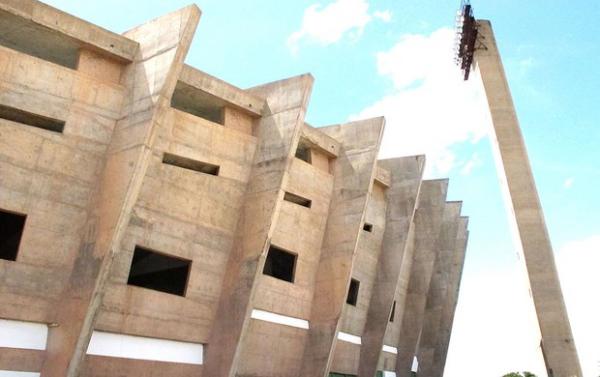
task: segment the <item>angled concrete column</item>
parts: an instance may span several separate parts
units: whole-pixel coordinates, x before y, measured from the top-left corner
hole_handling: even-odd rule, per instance
[[[89,205],[90,215],[85,227],[86,233],[67,286],[54,315],[57,326],[50,329],[48,343],[47,354],[40,373],[46,377],[77,376],[84,358],[111,269],[114,256],[118,251],[124,231],[129,221],[132,208],[137,199],[143,178],[147,169],[154,139],[170,100],[200,16],[200,10],[195,6],[190,6],[179,11],[166,15],[125,33],[126,37],[139,42],[139,49],[133,63],[127,67],[120,82],[130,91],[123,108],[121,120],[117,122],[104,165],[102,180]]]
[[[437,243],[443,219],[448,184],[448,180],[433,180],[423,182],[419,196],[419,204],[415,216],[415,232],[413,264],[411,269],[401,326],[396,365],[396,373],[398,377],[410,377],[411,369],[423,323],[426,302],[438,249]]]
[[[463,269],[465,260],[468,237],[468,217],[461,216],[459,220],[455,249],[452,261],[447,298],[443,309],[438,339],[438,345],[434,354],[433,371],[433,375],[442,377],[444,371],[452,329],[458,297]]]
[[[507,81],[492,29],[489,21],[478,20],[480,38],[485,47],[476,51],[475,62],[481,77],[489,105],[494,131],[492,145],[496,155],[497,170],[504,190],[506,204],[509,209],[509,220],[515,231],[515,243],[518,249],[522,250],[526,264],[533,298],[540,327],[548,374],[553,377],[581,377],[582,374],[576,350],[557,272],[553,253],[535,183]]]
[[[250,92],[264,98],[266,102],[265,112],[257,127],[258,144],[242,210],[238,219],[237,232],[228,264],[219,304],[209,343],[206,349],[203,372],[207,376],[235,376],[240,349],[250,318],[253,296],[258,276],[262,273],[272,234],[279,215],[279,209],[283,199],[289,168],[294,156],[304,122],[304,117],[312,88],[313,78],[309,74],[268,84],[251,89]]]
[[[315,285],[314,296],[311,310],[309,334],[303,357],[301,376],[327,377],[333,356],[342,312],[346,299],[351,277],[352,266],[362,228],[369,195],[372,187],[376,164],[376,159],[385,123],[382,117],[335,126],[320,128],[323,132],[339,141],[342,146],[333,168],[334,185],[328,218]]]
[[[443,311],[446,303],[449,290],[450,274],[456,243],[458,227],[460,220],[461,202],[447,202],[444,208],[444,213],[439,235],[436,244],[437,254],[433,272],[427,297],[426,305],[422,329],[419,340],[417,356],[419,363],[419,369],[418,373],[420,377],[441,377],[434,374],[433,365],[435,352],[438,346],[438,342],[440,331]]]
[[[381,253],[377,265],[377,271],[368,310],[366,323],[362,336],[362,345],[360,350],[359,371],[358,376],[363,377],[373,377],[377,370],[378,363],[384,342],[384,337],[387,329],[396,291],[402,270],[402,266],[412,261],[414,248],[408,246],[408,237],[413,221],[417,200],[420,190],[425,159],[423,155],[378,161],[378,165],[389,171],[391,176],[390,185],[386,192],[387,209],[385,229]],[[404,303],[396,303],[396,312],[400,315],[404,310]]]

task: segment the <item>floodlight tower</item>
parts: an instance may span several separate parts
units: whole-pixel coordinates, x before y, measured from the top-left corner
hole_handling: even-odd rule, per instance
[[[472,66],[476,67],[481,77],[488,103],[494,130],[492,141],[499,176],[507,205],[512,215],[509,220],[515,231],[515,244],[524,256],[534,303],[542,338],[541,347],[549,377],[582,377],[581,370],[561,289],[552,249],[534,179],[506,77],[490,22],[486,20],[475,20],[472,7],[467,1],[462,3],[458,18],[457,47],[456,54],[457,62],[463,71],[465,81],[469,78]]]

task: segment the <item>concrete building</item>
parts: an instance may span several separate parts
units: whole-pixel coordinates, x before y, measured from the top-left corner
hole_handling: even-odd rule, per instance
[[[446,202],[447,180],[423,181],[424,156],[377,160],[385,119],[377,118],[316,128],[303,121],[314,79],[308,74],[242,90],[183,63],[201,15],[198,7],[188,6],[119,35],[33,0],[0,0],[0,376],[149,376],[264,376],[283,377],[409,375],[416,357],[422,370],[443,370],[467,240],[467,219],[460,214],[461,202]]]

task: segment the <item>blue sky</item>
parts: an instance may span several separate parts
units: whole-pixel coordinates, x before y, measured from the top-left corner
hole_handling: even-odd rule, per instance
[[[513,370],[531,370],[543,375],[532,308],[509,232],[488,139],[484,105],[476,79],[465,84],[456,79],[457,72],[448,63],[449,39],[459,1],[349,0],[242,1],[206,0],[197,2],[203,13],[187,63],[243,88],[307,72],[312,73],[316,80],[306,121],[316,126],[338,123],[361,116],[385,115],[388,119],[382,157],[427,152],[429,177],[451,177],[449,199],[464,200],[463,213],[470,216],[470,241],[446,377],[492,376]],[[473,3],[477,17],[492,20],[530,157],[562,277],[565,294],[586,377],[600,375],[600,305],[597,301],[600,278],[591,266],[600,266],[600,202],[596,193],[600,183],[600,94],[600,2],[587,0],[565,1],[480,0]],[[48,0],[48,4],[119,33],[150,19],[189,4],[190,0],[145,0],[140,8],[138,1],[108,0],[97,2],[74,0]]]

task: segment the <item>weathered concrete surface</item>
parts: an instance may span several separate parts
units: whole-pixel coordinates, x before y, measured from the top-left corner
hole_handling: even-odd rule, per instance
[[[376,158],[384,127],[384,118],[375,118],[370,120],[358,121],[342,125],[320,128],[324,133],[342,142],[343,146],[333,166],[334,183],[332,199],[318,269],[310,318],[310,326],[307,343],[305,347],[300,375],[305,376],[320,376],[327,377],[334,353],[340,321],[350,283],[353,261],[363,224],[369,194],[372,187],[376,164]]]
[[[368,343],[379,342],[370,330],[369,309],[378,317],[376,330],[385,332],[385,345],[395,345],[409,281],[416,233],[408,218],[414,198],[407,194],[418,182],[413,168],[392,169],[376,161],[384,120],[379,118],[324,128],[312,128],[303,121],[313,78],[303,76],[247,90],[243,90],[182,64],[200,13],[194,6],[152,21],[117,37],[116,49],[133,49],[131,61],[110,52],[112,33],[92,27],[82,21],[35,2],[0,0],[0,105],[66,122],[62,134],[0,118],[0,210],[28,215],[16,261],[0,259],[0,318],[51,324],[47,351],[0,349],[0,370],[42,371],[43,376],[110,377],[115,376],[269,376],[288,377],[326,375],[332,363],[351,374],[358,374],[361,346],[336,340],[339,330],[361,337]],[[85,355],[92,330],[202,344],[206,353],[203,365]],[[184,295],[175,295],[127,284],[136,245],[191,262]],[[297,254],[293,283],[262,274],[267,247],[271,243]],[[220,167],[217,177],[163,163],[164,153]],[[252,308],[311,322],[311,330],[249,318]],[[394,370],[395,355],[376,346],[371,361],[381,352],[379,369]],[[345,303],[350,277],[361,280],[357,307]],[[395,278],[386,275],[389,269],[398,274],[396,291],[391,298],[378,299],[377,274],[388,296]],[[311,200],[310,209],[281,199],[285,190]],[[310,162],[293,157],[298,144],[310,148]],[[403,192],[411,197],[398,207],[387,192]],[[392,301],[396,301],[396,323],[387,323]],[[46,24],[30,18],[36,6]],[[418,166],[420,159],[403,158],[399,160]],[[173,99],[188,98],[187,109]],[[373,226],[363,231],[364,222]]]
[[[228,264],[218,309],[205,357],[204,374],[210,376],[235,376],[240,349],[249,323],[256,283],[262,273],[271,238],[278,219],[290,168],[304,122],[304,116],[311,92],[313,80],[309,74],[253,88],[252,92],[261,97],[266,99],[268,110],[260,121],[258,127],[258,144],[251,175],[246,191],[244,205],[239,217],[236,236]]]
[[[197,7],[191,6],[159,18],[128,32],[126,37],[140,41],[140,48],[133,64],[129,66],[123,76],[123,85],[130,89],[122,110],[123,118],[117,122],[104,164],[104,170],[96,192],[92,197],[89,210],[93,214],[87,221],[85,238],[81,245],[68,282],[54,316],[54,321],[60,325],[51,329],[49,334],[47,356],[42,367],[42,376],[78,376],[105,291],[106,283],[112,267],[115,253],[117,253],[150,160],[151,151],[157,131],[160,126],[192,39],[201,13]],[[159,40],[149,37],[149,31],[159,28],[164,32]]]
[[[413,257],[414,248],[408,246],[408,237],[413,221],[418,197],[422,195],[420,191],[425,160],[424,156],[414,156],[402,158],[378,161],[379,181],[386,181],[390,184],[386,192],[386,199],[387,205],[385,226],[382,247],[379,257],[365,325],[362,334],[362,343],[358,371],[358,377],[370,377],[375,375],[384,341],[384,337],[388,326],[402,265],[408,263]],[[396,312],[399,318],[405,310],[404,302],[396,303]]]
[[[201,90],[245,111],[252,113],[257,116],[261,116],[265,108],[265,100],[252,94],[248,91],[236,87],[219,79],[188,65],[184,65],[181,75],[179,80],[189,85]]]
[[[45,356],[45,352],[40,350],[32,350],[9,348],[0,347],[0,370],[5,371],[14,371],[35,372],[39,371],[43,362]]]
[[[396,373],[398,377],[410,377],[411,369],[423,323],[426,303],[435,262],[438,251],[438,240],[443,219],[448,184],[448,180],[435,180],[431,181],[424,181],[421,187],[418,206],[415,216],[415,225],[414,254],[403,317],[401,323],[396,364]]]
[[[468,217],[461,216],[459,220],[455,250],[452,260],[449,282],[449,288],[447,297],[442,314],[437,347],[434,355],[433,370],[433,376],[442,376],[444,371],[455,313],[458,300],[461,278],[465,261],[468,236]]]
[[[330,159],[324,156],[319,146],[311,143],[311,163],[294,157],[288,172],[289,178],[284,186],[285,192],[291,192],[311,200],[311,207],[307,208],[287,201],[283,201],[271,239],[271,243],[296,255],[293,283],[262,274],[257,280],[257,286],[252,305],[256,309],[300,319],[309,320],[314,293],[316,277],[333,188],[334,177],[329,170]],[[269,374],[294,377],[299,375],[307,334],[306,330],[252,319],[242,345],[237,371],[237,377]],[[302,131],[299,144],[307,145],[306,134]],[[321,134],[324,140],[329,139]],[[304,124],[303,131],[308,127]]]
[[[50,40],[54,40],[54,36],[58,34],[68,38],[70,43],[82,48],[104,53],[122,62],[129,62],[133,61],[138,50],[138,44],[134,40],[105,29],[54,8],[36,0],[1,0],[0,5],[0,12],[5,12],[28,22],[28,25],[23,24],[21,30],[12,30],[13,38],[19,38],[18,34],[30,34],[25,36],[31,38],[34,32],[38,39],[29,39],[29,45],[38,45],[40,49],[47,48],[43,45]],[[50,32],[38,32],[45,29]]]
[[[105,377],[128,376],[159,377],[202,377],[202,366],[200,365],[143,360],[107,357],[87,355],[85,365],[82,369],[79,377]]]
[[[458,228],[460,221],[461,202],[447,202],[444,208],[443,218],[439,235],[436,242],[437,253],[433,272],[427,297],[422,329],[419,340],[417,356],[419,363],[419,376],[430,377],[440,377],[434,374],[434,356],[439,343],[442,315],[448,297],[450,280],[450,273],[454,258]]]
[[[504,190],[506,204],[510,210],[509,218],[515,230],[515,244],[523,253],[527,268],[531,290],[541,332],[547,370],[551,377],[581,377],[582,373],[577,354],[557,272],[553,252],[525,145],[490,21],[478,20],[480,35],[486,48],[477,50],[475,56],[476,67],[481,76],[490,110],[494,131],[492,145],[496,155],[497,170]]]
[[[302,131],[302,137],[304,142],[313,148],[320,150],[321,152],[329,157],[337,157],[339,153],[340,147],[340,142],[307,124],[306,123]]]
[[[379,258],[382,252],[386,224],[387,200],[387,187],[375,180],[377,172],[386,170],[378,165],[375,170],[375,175],[372,189],[367,201],[367,205],[365,213],[364,224],[370,224],[370,229],[361,231],[352,266],[351,277],[359,283],[356,301],[353,305],[345,302],[338,329],[339,333],[344,333],[359,337],[363,334],[366,325],[370,301],[373,291]],[[329,372],[353,375],[358,375],[361,346],[341,339],[337,339],[331,366]]]

